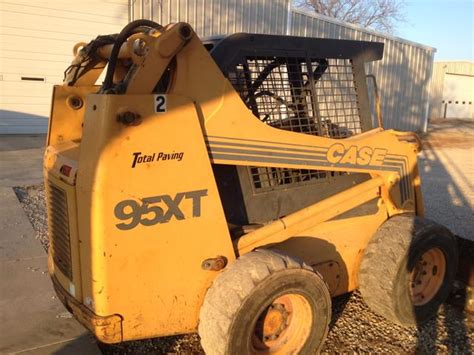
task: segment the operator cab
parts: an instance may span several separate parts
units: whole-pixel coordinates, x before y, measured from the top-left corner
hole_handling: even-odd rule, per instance
[[[253,115],[265,123],[275,128],[307,134],[339,139],[354,136],[373,128],[365,71],[365,63],[381,59],[383,54],[383,43],[259,34],[238,33],[227,36],[216,36],[204,38],[203,43],[224,75],[231,83]],[[302,209],[349,187],[370,179],[369,174],[332,172],[306,169],[286,169],[270,167],[234,166],[214,164],[213,169],[228,223],[239,227],[230,229],[237,236],[260,225]],[[376,206],[365,206],[354,213],[365,215],[377,211]]]

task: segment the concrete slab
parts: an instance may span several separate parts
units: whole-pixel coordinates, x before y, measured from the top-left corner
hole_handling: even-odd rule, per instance
[[[34,353],[53,354],[51,353],[74,354],[82,345],[86,353],[92,353],[99,350],[93,343],[76,340],[88,334],[84,328],[69,314],[55,296],[47,270],[47,256],[39,241],[34,238],[35,234],[12,188],[6,187],[0,187],[0,278],[1,282],[0,287],[0,353],[16,353],[26,351]]]
[[[69,314],[55,296],[47,270],[47,258],[44,256],[39,258],[21,260],[1,263],[0,278],[8,283],[3,284],[0,299],[0,352],[7,353],[13,353],[32,348],[39,347],[75,338],[83,334],[87,331]]]
[[[46,140],[46,135],[42,134],[36,135],[0,135],[0,151],[9,151],[30,149],[37,148],[43,148],[45,144]]]
[[[0,186],[13,186],[32,185],[41,183],[43,179],[42,174],[42,160],[44,148],[34,148],[29,149],[6,151],[0,151]]]
[[[30,349],[16,353],[16,354],[29,355],[48,355],[52,354],[57,355],[100,355],[101,353],[96,344],[96,341],[92,335],[88,334],[85,334],[77,338],[70,340],[63,341],[45,346]]]
[[[35,239],[35,233],[31,225],[12,188],[8,187],[0,187],[0,261],[3,262],[17,260],[25,258],[45,257],[45,252],[38,240]]]

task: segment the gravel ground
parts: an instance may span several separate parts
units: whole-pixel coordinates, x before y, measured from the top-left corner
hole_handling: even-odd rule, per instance
[[[431,354],[435,353],[474,354],[474,315],[463,312],[460,308],[449,304],[443,305],[435,318],[418,327],[400,327],[371,312],[363,302],[358,292],[349,294],[333,299],[333,316],[328,336],[322,353],[385,353]],[[447,225],[457,234],[474,241],[472,211],[473,191],[472,187],[473,175],[472,140],[474,136],[474,126],[469,125],[470,132],[466,137],[462,132],[462,137],[453,130],[431,132],[426,138],[424,150],[420,158],[420,168],[423,180],[423,187],[428,216]],[[197,334],[178,336],[129,342],[114,346],[100,345],[101,349],[107,354],[128,354],[203,353]],[[41,185],[15,189],[18,196],[43,246],[48,249],[44,194],[44,187]],[[469,251],[463,246],[465,255],[474,255],[474,247],[469,243]],[[447,137],[449,145],[445,146]]]
[[[474,196],[474,121],[452,120],[439,120],[430,122],[430,128],[428,134],[423,137],[423,150],[419,156],[419,162],[425,206],[426,216],[448,227],[456,234],[464,238],[474,241],[474,218],[473,214]]]
[[[474,317],[463,313],[459,308],[448,305],[444,305],[437,316],[420,327],[401,327],[387,321],[370,311],[362,300],[358,292],[353,293],[333,299],[333,317],[327,339],[321,353],[325,354],[356,353],[400,354],[432,354],[436,353],[467,354],[473,354],[474,334]],[[171,337],[124,343],[119,346],[109,346],[101,347],[106,354],[150,354],[183,353],[203,354],[197,334],[187,336]]]
[[[465,313],[458,307],[446,304],[441,308],[438,317],[419,327],[401,327],[387,321],[370,311],[362,300],[358,292],[353,293],[333,299],[333,317],[329,334],[324,347],[322,353],[389,353],[430,354],[435,353],[474,354],[474,315]],[[117,346],[101,345],[102,352],[109,354],[149,354],[188,353],[199,354],[203,353],[199,343],[199,338],[197,334],[170,337],[129,342]],[[25,188],[17,188],[16,192],[24,207],[25,211],[32,223],[38,238],[47,250],[48,245],[43,185]],[[473,253],[472,249],[467,253]]]
[[[25,187],[18,187],[14,188],[15,192],[25,211],[36,233],[36,237],[41,243],[46,250],[48,250],[49,242],[48,238],[45,193],[44,186],[42,183],[41,185]]]

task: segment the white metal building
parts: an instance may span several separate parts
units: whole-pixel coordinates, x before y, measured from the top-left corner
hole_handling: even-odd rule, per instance
[[[428,119],[430,81],[432,73],[435,49],[431,47],[364,28],[319,15],[312,14],[292,9],[291,26],[291,33],[296,35],[381,42],[385,43],[383,60],[367,64],[366,73],[376,75],[382,101],[383,121],[386,128],[415,131],[426,131]]]
[[[434,52],[433,48],[379,33],[330,18],[293,9],[290,0],[82,0],[79,6],[71,6],[73,2],[57,0],[0,0],[0,133],[23,133],[46,132],[46,117],[49,113],[51,89],[52,84],[61,82],[63,72],[72,59],[72,46],[79,41],[88,41],[98,35],[118,32],[129,19],[147,18],[163,24],[181,21],[189,22],[200,36],[245,32],[266,33],[385,42],[385,55],[382,61],[368,65],[368,71],[377,76],[382,97],[383,114],[386,127],[404,130],[425,130],[428,116],[428,97]]]
[[[75,43],[93,39],[99,34],[117,33],[128,21],[128,0],[82,0],[78,2],[59,0],[0,0],[0,133],[35,133],[46,132],[51,100],[52,84],[62,83],[64,70],[69,66],[73,57],[72,50]]]
[[[431,86],[430,105],[430,112],[429,117],[434,119],[439,118],[447,118],[474,119],[474,62],[464,61],[450,61],[446,62],[435,62]]]
[[[239,32],[247,32],[277,34],[372,41],[385,43],[384,59],[367,65],[367,72],[376,75],[382,98],[382,107],[385,127],[405,130],[422,131],[426,130],[428,115],[429,87],[435,50],[434,48],[374,31],[324,16],[296,9],[291,6],[292,0],[135,0],[131,2],[131,19],[148,18],[162,24],[181,21],[189,22],[200,36],[206,36]]]

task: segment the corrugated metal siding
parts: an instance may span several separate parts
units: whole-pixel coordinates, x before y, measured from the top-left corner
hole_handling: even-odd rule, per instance
[[[0,0],[0,8],[0,133],[39,133],[46,132],[51,100],[52,86],[63,81],[63,71],[69,66],[73,58],[72,49],[77,42],[93,40],[99,34],[117,33],[128,22],[128,0],[84,0],[74,6],[70,2],[59,0],[32,1],[28,0]],[[22,80],[22,77],[35,78],[42,81]]]
[[[376,75],[382,98],[384,123],[387,128],[421,131],[426,128],[427,119],[429,86],[435,49],[405,40],[389,36],[330,18],[290,8],[288,0],[132,0],[131,18],[151,18],[162,24],[179,21],[189,22],[200,36],[205,36],[238,32],[248,32],[267,33],[328,38],[374,41],[385,43],[384,60],[367,65],[368,72]]]
[[[430,99],[429,118],[434,118],[432,119],[443,117],[443,108],[442,104],[443,94],[443,87],[446,73],[453,74],[474,76],[474,63],[466,61],[454,61],[446,62],[435,62],[431,84]]]
[[[338,21],[324,16],[308,14],[308,13],[293,9],[292,13],[290,34],[299,36],[303,36],[383,42],[385,43],[384,58],[380,61],[367,64],[367,74],[372,73],[376,76],[382,100],[384,127],[405,130],[421,131],[425,129],[427,117],[429,86],[435,49],[389,36],[382,35],[376,32]]]
[[[288,7],[288,0],[183,0],[132,0],[131,17],[135,19],[142,18],[152,19],[161,24],[165,25],[169,23],[182,21],[190,23],[199,36],[208,36],[220,34],[243,32],[284,34],[286,30]]]

